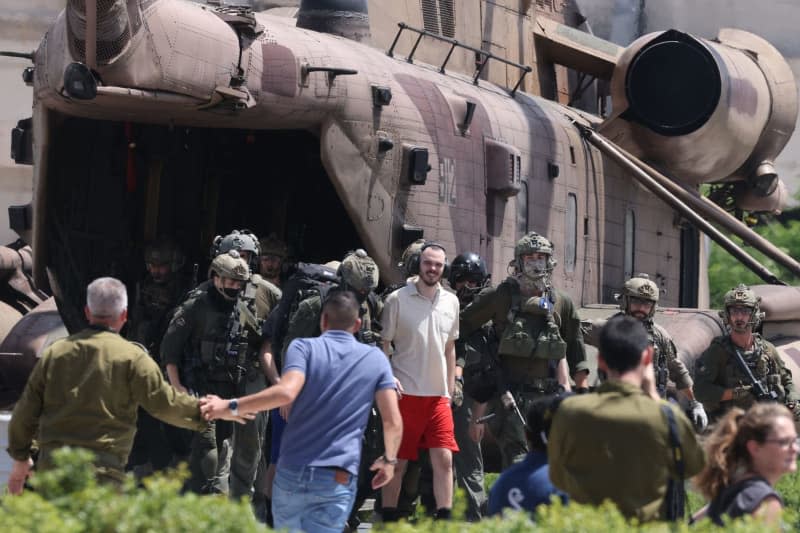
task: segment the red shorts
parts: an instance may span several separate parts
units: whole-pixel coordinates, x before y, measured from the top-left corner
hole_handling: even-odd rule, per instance
[[[417,460],[419,448],[428,449],[437,448],[448,449],[454,452],[459,451],[454,435],[454,425],[449,399],[445,397],[431,396],[419,396],[403,395],[398,402],[403,422],[403,432],[401,444],[397,454],[399,458],[407,460]]]

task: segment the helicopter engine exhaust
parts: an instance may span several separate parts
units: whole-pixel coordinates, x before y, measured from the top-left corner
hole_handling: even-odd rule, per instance
[[[798,110],[796,83],[790,67],[776,49],[759,37],[741,30],[722,29],[715,41],[699,39],[675,30],[648,34],[634,41],[620,57],[611,80],[611,91],[615,112],[600,128],[604,134],[636,155],[651,162],[665,172],[689,185],[722,181],[737,181],[737,197],[756,210],[778,210],[786,195],[772,164],[793,132]]]
[[[66,17],[70,51],[74,59],[95,68],[99,64],[108,64],[122,54],[141,25],[141,17],[139,9],[139,2],[127,2],[123,0],[68,0],[66,8]],[[96,20],[96,26],[92,27],[92,19]],[[93,3],[95,8],[93,13]]]
[[[367,0],[302,0],[297,15],[297,26],[319,32],[336,35],[367,44],[371,41]]]

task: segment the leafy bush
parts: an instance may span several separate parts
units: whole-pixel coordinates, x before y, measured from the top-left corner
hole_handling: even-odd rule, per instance
[[[145,480],[144,487],[137,487],[132,479],[120,487],[98,484],[95,479],[90,452],[65,448],[55,453],[56,470],[36,474],[31,481],[35,489],[16,497],[6,495],[0,498],[0,521],[3,533],[123,533],[208,531],[227,533],[261,533],[269,530],[254,520],[249,504],[244,501],[234,502],[223,496],[202,496],[180,493],[186,474],[185,468],[163,477],[159,475]],[[691,527],[686,524],[655,523],[641,526],[627,521],[609,501],[597,507],[572,503],[565,507],[556,500],[553,505],[538,507],[534,521],[527,513],[513,512],[475,524],[457,521],[435,523],[424,516],[413,524],[405,522],[375,527],[389,533],[478,533],[521,532],[607,533],[611,531],[704,533],[723,530],[706,521]],[[797,511],[800,507],[800,475],[796,474],[783,479],[778,488],[786,502],[786,522],[793,530],[800,530]],[[754,523],[749,517],[726,526],[724,531],[736,533],[752,533],[764,531],[763,524]],[[463,493],[459,490],[453,513],[461,518],[466,507]],[[702,500],[695,495],[689,502],[692,512],[702,505]]]

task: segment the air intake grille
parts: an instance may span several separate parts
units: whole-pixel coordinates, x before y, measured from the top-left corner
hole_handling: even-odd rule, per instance
[[[455,37],[455,15],[454,0],[421,0],[421,6],[424,28],[427,31],[448,37]]]

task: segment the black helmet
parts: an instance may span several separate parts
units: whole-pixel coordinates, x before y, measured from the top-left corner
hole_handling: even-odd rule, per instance
[[[468,252],[458,255],[450,266],[450,271],[448,280],[451,287],[454,288],[457,281],[472,281],[478,284],[477,290],[484,288],[489,282],[490,275],[488,272],[485,261],[476,253],[472,252]]]

